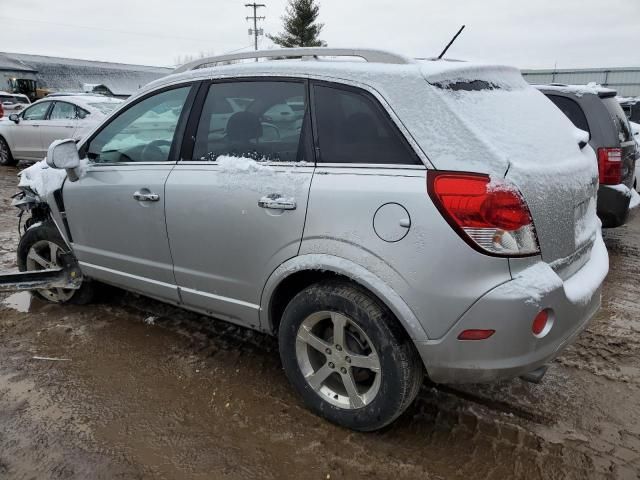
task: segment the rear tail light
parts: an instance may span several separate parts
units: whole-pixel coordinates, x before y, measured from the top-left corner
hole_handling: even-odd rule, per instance
[[[622,150],[619,148],[598,148],[598,158],[599,176],[600,184],[611,185],[616,185],[622,183]]]
[[[519,192],[514,186],[502,181],[491,181],[488,175],[451,172],[439,172],[431,170],[428,174],[428,191],[436,206],[447,221],[467,243],[477,250],[487,254],[501,256],[526,256],[538,254],[540,250],[534,226],[529,209]]]
[[[0,118],[3,118],[4,114],[4,109],[0,101]]]

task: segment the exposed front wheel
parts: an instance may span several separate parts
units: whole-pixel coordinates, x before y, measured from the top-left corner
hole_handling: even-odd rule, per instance
[[[310,286],[295,296],[284,311],[279,332],[280,354],[286,375],[311,410],[333,422],[354,430],[369,431],[381,428],[395,420],[413,401],[423,380],[422,363],[412,343],[390,312],[367,292],[345,282],[328,282]]]
[[[55,225],[50,221],[46,221],[27,230],[20,240],[18,247],[18,266],[20,271],[32,271],[61,268],[61,253],[68,251],[68,247],[60,235]],[[34,294],[47,301],[54,303],[62,303],[85,304],[90,302],[94,296],[94,286],[90,283],[84,282],[79,290],[59,288],[33,291]]]
[[[0,166],[15,166],[18,162],[13,157],[9,147],[5,139],[0,136]]]

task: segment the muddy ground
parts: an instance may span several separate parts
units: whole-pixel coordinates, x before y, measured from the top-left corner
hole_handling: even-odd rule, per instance
[[[577,342],[553,363],[542,384],[534,385],[517,380],[489,386],[445,387],[425,383],[414,406],[390,428],[373,434],[358,434],[333,426],[307,412],[287,384],[272,338],[116,290],[109,292],[101,302],[86,307],[49,305],[22,294],[0,296],[0,479],[198,479],[303,478],[307,479],[408,478],[528,478],[639,478],[640,458],[640,215],[636,214],[627,226],[604,234],[611,257],[611,272],[606,282],[602,310]],[[0,169],[0,268],[15,267],[14,254],[18,236],[14,210],[8,196],[15,191],[17,169]],[[33,357],[50,357],[58,360],[41,360]]]

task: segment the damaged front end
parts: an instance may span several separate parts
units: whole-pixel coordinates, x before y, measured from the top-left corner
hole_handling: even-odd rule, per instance
[[[28,290],[38,290],[65,289],[76,290],[80,288],[82,284],[83,276],[73,252],[68,248],[58,254],[54,262],[42,269],[16,272],[0,272],[0,292],[12,292]],[[32,189],[27,186],[20,186],[18,192],[12,196],[12,205],[18,209],[18,230],[22,241],[24,235],[29,229],[37,227],[45,222],[53,222],[49,205]],[[25,216],[29,217],[23,222]]]

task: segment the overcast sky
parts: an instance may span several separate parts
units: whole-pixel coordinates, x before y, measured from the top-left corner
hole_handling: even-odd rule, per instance
[[[462,23],[468,27],[450,51],[449,57],[510,64],[523,68],[591,67],[640,66],[640,0],[476,0],[440,1],[418,0],[321,0],[321,19],[325,26],[321,38],[333,47],[350,46],[385,48],[416,57],[436,56]],[[252,39],[247,32],[249,25],[245,18],[251,12],[243,0],[183,0],[177,1],[95,0],[0,0],[0,50],[7,51],[151,65],[173,65],[178,57],[201,52],[220,54],[252,47]],[[266,18],[262,25],[266,33],[278,33],[287,0],[260,0],[268,6],[259,10]],[[259,43],[262,48],[271,47],[271,42],[265,38]]]

